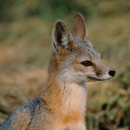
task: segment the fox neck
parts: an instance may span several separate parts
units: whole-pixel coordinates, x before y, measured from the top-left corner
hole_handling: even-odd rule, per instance
[[[71,111],[77,111],[83,115],[84,115],[86,104],[86,88],[85,83],[79,84],[67,82],[64,82],[64,81],[57,78],[56,73],[57,75],[58,66],[56,60],[54,60],[54,57],[53,57],[50,62],[50,64],[48,72],[48,79],[47,86],[44,92],[43,98],[46,102],[50,108],[52,110],[59,113],[60,111],[62,114],[66,114],[70,112]]]

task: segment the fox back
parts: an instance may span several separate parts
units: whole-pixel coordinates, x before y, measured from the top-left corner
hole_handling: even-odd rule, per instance
[[[77,14],[74,19],[71,31],[69,31],[64,23],[60,20],[56,22],[53,28],[52,33],[52,52],[48,69],[48,75],[46,88],[44,90],[39,96],[32,100],[28,103],[22,106],[12,113],[3,123],[0,127],[0,130],[86,130],[85,120],[86,106],[86,99],[87,95],[86,88],[86,82],[95,81],[102,81],[111,79],[115,75],[115,71],[104,65],[101,61],[101,54],[95,51],[92,45],[88,39],[88,35],[86,26],[83,18],[81,14]]]

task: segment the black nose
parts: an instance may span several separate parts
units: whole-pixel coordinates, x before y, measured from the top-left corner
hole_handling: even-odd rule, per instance
[[[115,72],[116,73],[114,70],[110,70],[109,73],[110,76],[115,76]]]

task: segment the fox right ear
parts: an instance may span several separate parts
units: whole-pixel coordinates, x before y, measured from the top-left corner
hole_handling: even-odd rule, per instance
[[[52,35],[52,44],[53,48],[57,53],[61,48],[66,49],[69,47],[70,47],[71,44],[69,43],[73,41],[73,37],[72,36],[68,30],[66,26],[62,21],[58,20],[55,24],[53,28]]]
[[[79,38],[83,39],[87,39],[88,35],[87,29],[85,23],[84,19],[82,15],[78,13],[78,15],[77,13],[73,21],[71,32],[73,36]]]

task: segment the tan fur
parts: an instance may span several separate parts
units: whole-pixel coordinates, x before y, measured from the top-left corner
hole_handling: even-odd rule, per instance
[[[84,122],[84,116],[85,112],[86,111],[82,112],[79,104],[79,107],[74,109],[74,110],[66,112],[67,111],[63,109],[70,109],[68,108],[64,108],[67,107],[63,105],[65,104],[68,94],[67,96],[65,92],[69,90],[64,90],[67,88],[61,88],[61,87],[57,81],[55,81],[55,77],[54,79],[56,73],[58,73],[58,71],[56,71],[56,68],[58,68],[58,66],[56,62],[56,57],[52,56],[49,68],[50,71],[48,72],[51,72],[48,78],[48,83],[49,83],[47,88],[46,89],[48,90],[45,90],[45,94],[43,96],[43,100],[45,100],[48,105],[48,108],[51,109],[60,120],[58,124],[58,125],[62,125],[64,126],[70,124],[68,123],[72,123],[76,125],[79,122]],[[67,55],[60,55],[59,53],[59,58],[61,62],[70,54],[66,52],[63,52]],[[67,86],[62,86],[65,87]],[[86,98],[85,96],[84,98]],[[60,69],[59,70],[60,72]]]
[[[31,119],[30,118],[30,114],[28,109],[24,109],[24,110],[20,112],[22,113],[15,114],[17,115],[13,118],[12,123],[12,129],[18,130],[16,129],[24,130],[28,130],[28,127]],[[24,121],[24,125],[23,123]],[[24,116],[23,117],[23,115],[24,115]]]
[[[115,71],[111,70],[101,62],[101,58],[100,54],[93,49],[92,44],[88,41],[87,36],[87,31],[86,27],[85,22],[81,14],[77,14],[74,19],[72,27],[71,34],[68,30],[66,26],[63,22],[58,20],[55,24],[52,33],[52,52],[48,69],[48,75],[46,87],[44,91],[37,97],[19,108],[10,115],[0,127],[0,130],[86,130],[85,118],[86,108],[86,99],[87,95],[86,88],[86,82],[92,81],[96,81],[101,80],[99,81],[107,80],[111,78],[115,75]]]

